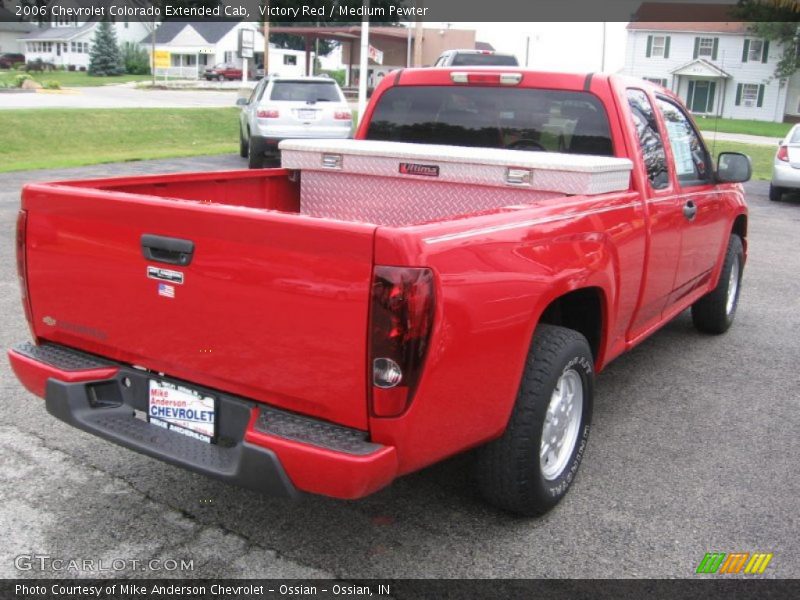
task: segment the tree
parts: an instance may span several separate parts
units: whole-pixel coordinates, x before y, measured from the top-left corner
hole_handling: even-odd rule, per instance
[[[798,51],[800,47],[800,25],[797,21],[800,17],[800,8],[796,2],[789,0],[739,0],[733,13],[737,18],[751,23],[749,29],[754,35],[776,43],[773,47],[779,46],[781,50],[781,55],[774,72],[774,78],[785,79],[791,77],[800,67],[800,58]]]
[[[117,43],[115,31],[108,21],[101,21],[95,32],[90,55],[90,63],[88,71],[89,75],[96,76],[105,76],[120,75],[125,73],[125,68],[122,61]]]
[[[126,42],[120,47],[122,59],[125,69],[128,74],[132,74],[145,75],[150,74],[150,61],[149,56],[146,50],[134,42]]]

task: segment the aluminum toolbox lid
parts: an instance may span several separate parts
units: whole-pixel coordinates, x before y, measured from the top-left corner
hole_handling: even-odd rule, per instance
[[[343,139],[339,140],[281,140],[279,147],[281,151],[341,154],[351,156],[366,156],[392,158],[407,160],[425,160],[438,162],[527,168],[585,173],[600,173],[621,171],[628,172],[632,169],[632,162],[625,158],[585,155],[471,147],[364,140]],[[295,168],[288,164],[282,164],[286,168]]]
[[[280,144],[282,166],[288,169],[326,172],[332,175],[346,173],[382,178],[423,179],[430,181],[557,192],[563,194],[578,194],[589,195],[629,190],[632,163],[628,159],[611,157],[485,148],[359,140],[284,140]]]

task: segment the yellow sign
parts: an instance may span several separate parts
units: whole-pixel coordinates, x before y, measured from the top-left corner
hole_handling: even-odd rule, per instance
[[[170,67],[171,55],[170,51],[158,50],[154,51],[154,68],[166,68]]]

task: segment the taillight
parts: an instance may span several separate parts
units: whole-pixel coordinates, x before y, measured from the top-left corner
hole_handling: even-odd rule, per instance
[[[776,155],[776,159],[783,161],[789,161],[788,153],[788,149],[787,146],[781,145],[783,146],[780,146]]]
[[[435,306],[433,273],[431,269],[379,266],[374,269],[371,306],[370,333],[371,406],[373,415],[379,417],[391,417],[400,415],[406,410],[412,399],[421,374],[431,335]]]
[[[257,110],[257,118],[279,118],[279,110],[269,109],[271,110]]]
[[[350,111],[336,111],[334,114],[334,119],[337,120],[352,120],[352,115]]]
[[[33,326],[32,313],[28,293],[26,247],[27,219],[27,211],[21,209],[18,213],[16,229],[16,260],[17,270],[22,302],[26,319],[33,333]]]
[[[459,84],[508,85],[518,85],[522,79],[522,73],[462,72],[451,72],[451,80],[455,83]]]

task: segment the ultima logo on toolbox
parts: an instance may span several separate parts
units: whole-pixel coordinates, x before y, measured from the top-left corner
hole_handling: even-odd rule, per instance
[[[706,553],[704,557],[696,569],[696,573],[701,574],[763,574],[773,557],[773,553],[748,553]]]

